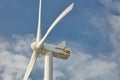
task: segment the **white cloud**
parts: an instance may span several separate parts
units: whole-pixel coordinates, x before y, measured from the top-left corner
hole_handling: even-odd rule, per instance
[[[106,9],[107,10],[113,14],[120,15],[120,1],[118,0],[98,0],[102,5],[103,3],[103,5]]]
[[[112,45],[113,50],[110,52],[108,57],[109,61],[113,61],[114,62],[116,66],[115,70],[111,70],[116,73],[113,73],[117,75],[114,75],[111,79],[111,76],[109,80],[118,80],[120,79],[119,75],[120,77],[120,71],[119,66],[120,68],[120,62],[119,64],[120,60],[120,1],[118,0],[99,0],[104,6],[107,11],[104,12],[108,15],[101,17],[104,18],[104,21],[102,21],[98,18],[101,18],[98,16],[94,16],[95,20],[91,23],[94,25],[96,25],[99,26],[98,29],[101,30],[101,27],[98,25],[100,24],[98,23],[104,24],[106,25],[101,25],[103,29],[106,29],[105,26],[107,26],[107,30],[108,31],[103,33],[103,34],[107,34],[107,36],[106,36],[110,42],[111,45],[112,43],[111,47]],[[106,78],[105,80],[107,80]]]
[[[93,55],[86,52],[81,51],[83,50],[78,51],[80,50],[76,47],[74,47],[73,50],[73,54],[71,54],[71,57],[67,60],[63,60],[54,58],[54,75],[53,80],[78,80],[76,79],[83,80],[119,80],[119,75],[118,62],[110,57],[113,56],[112,53],[107,57],[103,56],[96,57]],[[1,37],[0,42],[0,79],[3,80],[21,80],[25,72],[25,70],[29,60],[32,53],[32,49],[31,51],[30,48],[29,44],[33,41],[34,37],[30,35],[22,36],[17,36],[17,35],[8,40],[7,38],[3,37]],[[44,57],[39,57],[39,58],[36,64],[38,64],[34,67],[34,71],[36,71],[37,69],[41,69],[39,70],[42,71],[44,63]],[[34,74],[32,73],[33,76],[38,75],[44,74],[42,73],[44,72],[40,72],[41,74],[34,72]],[[42,77],[38,77],[42,80],[43,79],[43,75]],[[39,80],[37,77],[36,80]],[[30,53],[27,53],[28,51]],[[24,53],[25,51],[26,53]],[[33,79],[32,77],[31,79]],[[72,49],[72,46],[71,47]],[[116,59],[116,56],[115,57]]]
[[[64,79],[59,79],[62,80],[66,80],[67,77],[70,80],[78,80],[76,79],[83,80],[119,80],[118,75],[117,67],[117,63],[114,61],[108,61],[108,60],[103,58],[103,57],[94,58],[94,57],[88,54],[82,53],[76,51],[76,53],[71,55],[71,58],[67,61],[65,61],[55,60],[54,64],[55,68],[53,69],[61,71],[62,74],[67,75],[62,77]],[[58,73],[56,77],[60,78],[61,76],[60,77]],[[58,79],[53,79],[56,80]]]
[[[66,61],[54,58],[54,75],[53,80],[119,80],[120,78],[120,68],[119,70],[120,64],[120,22],[120,18],[119,16],[114,14],[110,14],[108,10],[108,14],[108,15],[103,18],[101,17],[103,16],[92,16],[90,21],[100,32],[102,36],[109,38],[111,44],[114,49],[112,52],[110,52],[108,56],[104,56],[104,54],[103,54],[100,56],[96,57],[92,54],[91,54],[86,51],[82,50],[82,46],[78,48],[77,43],[73,42],[75,43],[70,42],[72,50],[73,50],[71,56],[69,60],[66,60]],[[34,36],[33,35],[29,35],[23,36],[14,35],[12,38],[8,39],[4,37],[0,37],[0,80],[21,80],[23,76],[27,65],[31,55],[32,55],[32,51],[30,47],[31,42],[34,40]],[[106,8],[107,10],[115,9],[116,7],[116,12],[119,13],[118,7],[119,9],[119,3],[113,2],[111,1],[113,0],[99,0]],[[35,70],[40,69],[40,71],[43,71],[44,63],[44,57],[39,57],[37,64],[34,68]],[[41,74],[37,74],[35,71],[33,75],[40,75],[44,72],[41,72]],[[43,78],[44,77],[40,77],[41,79],[42,80]],[[110,30],[105,30],[105,29],[109,29]],[[36,80],[40,80],[38,79],[36,78]],[[32,77],[31,80],[33,79]]]
[[[3,80],[21,80],[25,71],[29,58],[26,56],[25,55],[26,54],[27,54],[31,55],[28,53],[24,53],[25,54],[24,55],[21,55],[24,54],[22,53],[22,51],[24,47],[25,49],[24,48],[24,52],[29,52],[27,50],[29,50],[29,47],[27,47],[27,43],[29,43],[30,36],[23,37],[21,38],[17,38],[20,36],[16,36],[16,39],[18,39],[17,42],[14,38],[12,42],[9,38],[9,41],[7,38],[3,37],[0,38],[0,79]],[[16,46],[17,44],[17,49],[18,47],[18,45],[23,42],[20,41],[23,41],[25,45],[24,45],[20,47],[19,48],[19,49],[16,50]],[[25,42],[24,38],[28,38],[27,39]],[[17,54],[21,52],[22,54]],[[26,49],[25,47],[26,47],[28,48]]]
[[[110,17],[110,21],[109,21],[111,25],[112,31],[111,29],[110,39],[111,37],[111,42],[112,42],[115,49],[120,49],[120,44],[119,46],[120,40],[120,16],[111,15],[113,16]]]
[[[105,17],[107,21],[106,27],[107,26],[108,26],[109,34],[109,39],[110,37],[109,41],[110,40],[112,45],[114,49],[113,53],[114,57],[117,56],[115,57],[120,57],[120,15],[117,14],[120,14],[120,1],[118,0],[99,0],[101,4],[102,3],[104,5],[106,10],[108,9],[108,12],[106,12],[107,16],[105,16]],[[116,12],[114,13],[116,14],[112,14],[112,12],[110,13],[109,13],[111,10],[112,8],[112,11]],[[100,22],[103,23],[105,22]]]
[[[67,61],[54,58],[54,73],[53,80],[119,80],[120,78],[120,68],[119,70],[120,64],[120,41],[120,17],[117,15],[109,14],[104,18],[103,18],[100,16],[96,16],[92,17],[91,22],[94,26],[100,30],[101,35],[105,36],[103,37],[109,36],[110,41],[114,49],[110,54],[109,52],[109,56],[104,56],[102,53],[102,55],[97,57],[92,54],[85,52],[82,51],[82,48],[78,47],[78,43],[72,43],[71,47],[73,51],[72,52],[70,59],[66,60]],[[31,42],[34,41],[34,37],[33,35],[29,35],[23,36],[13,35],[11,39],[9,39],[5,37],[0,36],[0,80],[22,80],[26,68],[31,55],[32,55],[32,51],[30,47]],[[42,70],[44,66],[44,58],[42,55],[37,61],[37,65],[34,67],[35,71],[38,69]],[[106,3],[108,7],[110,6],[107,4],[112,4],[111,0],[102,0],[105,5]],[[105,27],[106,25],[108,29],[112,29],[108,32],[105,32]],[[32,73],[33,77],[35,75],[40,75],[44,73],[37,74],[39,73],[35,72],[34,72],[34,74]],[[39,78],[42,80],[43,78],[43,76]],[[35,76],[34,78],[31,78],[31,80],[34,80]],[[109,35],[104,35],[107,33]],[[39,80],[37,77],[36,80]],[[104,22],[108,22],[107,24]],[[100,25],[98,24],[101,23]]]
[[[1,67],[0,65],[1,69],[2,67],[2,72],[0,77],[1,77],[2,80],[9,80],[7,79],[12,80],[14,80],[12,79],[18,80],[22,79],[23,74],[25,69],[27,65],[28,59],[25,57],[20,55],[16,55],[6,51],[2,52],[2,54],[0,56]]]
[[[88,52],[81,49],[82,47],[82,46],[78,48],[76,45],[78,44],[76,43],[69,43],[74,45],[75,46],[71,45],[72,51],[73,49],[71,56],[67,61],[54,58],[54,75],[53,79],[56,80],[120,80],[120,68],[119,70],[120,64],[120,22],[120,18],[118,15],[112,14],[110,14],[113,12],[120,14],[120,5],[119,1],[115,0],[116,1],[110,0],[99,0],[105,7],[108,11],[108,15],[103,18],[100,16],[92,16],[92,25],[94,22],[94,26],[96,26],[100,32],[104,37],[108,36],[109,39],[114,49],[108,56],[104,56],[103,54],[100,56],[96,57],[92,54],[88,53]],[[22,80],[26,68],[31,55],[32,55],[32,51],[30,47],[31,42],[34,40],[34,36],[33,35],[29,35],[23,36],[13,35],[12,38],[8,38],[0,36],[0,80]],[[41,72],[43,68],[44,62],[44,57],[39,57],[37,64],[34,68],[36,72],[38,68]],[[106,25],[109,30],[111,31],[107,32],[106,32],[105,27]],[[37,74],[35,71],[33,75],[41,75],[42,73],[41,74]],[[108,33],[108,35],[104,35],[106,34],[104,33]],[[42,77],[41,77],[41,80],[44,78]],[[109,12],[109,11],[113,11],[110,13]],[[36,80],[39,80],[37,77]],[[31,80],[33,79],[34,80],[32,77]],[[97,27],[100,26],[102,27]]]

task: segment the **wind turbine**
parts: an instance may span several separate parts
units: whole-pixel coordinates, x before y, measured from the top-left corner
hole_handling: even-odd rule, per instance
[[[74,3],[70,4],[56,19],[49,28],[46,33],[43,37],[42,39],[41,36],[41,12],[42,0],[38,1],[40,2],[39,5],[39,13],[38,24],[38,28],[37,32],[36,41],[31,44],[32,50],[33,48],[33,53],[29,63],[25,74],[23,80],[28,80],[28,78],[32,70],[37,58],[39,54],[39,53],[43,55],[45,55],[45,61],[44,76],[44,80],[52,80],[53,73],[52,66],[53,64],[52,63],[53,57],[55,57],[63,59],[68,59],[69,55],[70,57],[70,52],[68,48],[66,48],[65,43],[65,41],[64,41],[61,43],[57,45],[50,44],[44,43],[47,37],[50,33],[53,28],[55,27],[58,22],[60,22],[61,19],[66,15],[73,9]]]

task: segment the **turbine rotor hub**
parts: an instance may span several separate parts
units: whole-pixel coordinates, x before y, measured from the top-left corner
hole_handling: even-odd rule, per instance
[[[33,51],[40,52],[40,48],[37,47],[38,42],[33,42],[31,45],[31,49],[32,47]]]

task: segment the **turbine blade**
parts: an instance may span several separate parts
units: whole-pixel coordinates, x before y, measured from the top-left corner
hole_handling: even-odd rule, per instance
[[[37,31],[36,42],[38,42],[41,38],[41,12],[42,0],[40,0],[39,4],[39,8],[38,21],[38,27]]]
[[[38,56],[38,53],[34,51],[30,61],[29,63],[25,74],[23,80],[28,80],[28,78],[32,70]]]
[[[49,34],[51,31],[62,18],[66,15],[73,9],[74,3],[73,3],[67,7],[57,18],[52,24],[44,36],[41,40],[40,42],[39,40],[37,47],[40,48]]]
[[[25,74],[23,80],[28,80],[28,78],[32,70],[37,58],[39,53],[38,53],[34,51],[31,58],[29,63]],[[39,42],[41,38],[41,12],[42,0],[40,0],[39,3],[39,7],[38,20],[38,26],[36,38],[36,42]]]

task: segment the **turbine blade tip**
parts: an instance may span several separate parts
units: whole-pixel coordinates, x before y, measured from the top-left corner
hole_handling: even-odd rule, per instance
[[[74,2],[70,4],[69,8],[72,10],[74,6]]]
[[[74,7],[74,2],[70,5],[73,7]]]

